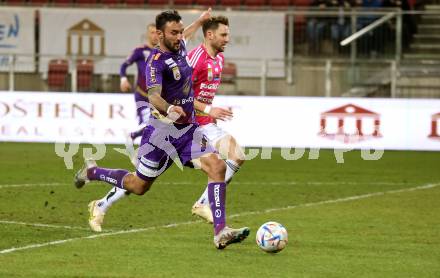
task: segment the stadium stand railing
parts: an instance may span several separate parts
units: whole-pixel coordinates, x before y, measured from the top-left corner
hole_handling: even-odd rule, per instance
[[[260,95],[283,95],[306,96],[314,95],[341,96],[440,97],[440,85],[437,81],[440,64],[439,46],[440,37],[433,32],[440,21],[440,9],[432,7],[423,11],[404,12],[395,9],[373,10],[341,10],[330,9],[323,11],[309,8],[286,11],[287,52],[284,60],[285,68],[277,69],[285,72],[284,77],[270,77],[266,72],[273,70],[274,61],[242,61],[238,58],[226,61],[236,64],[235,73],[228,75],[229,68],[225,68],[223,76],[224,84],[220,91],[229,94]],[[33,60],[37,63],[34,73],[24,72],[20,69],[26,66],[17,62],[16,55],[5,53],[12,57],[8,66],[3,66],[0,78],[8,81],[0,83],[0,90],[53,90],[57,83],[60,91],[119,92],[119,77],[115,74],[100,74],[93,71],[93,66],[89,67],[87,74],[80,73],[81,66],[76,70],[75,57],[51,57],[51,59],[62,59],[70,61],[67,77],[62,84],[48,72],[42,72],[38,63],[42,59],[38,53]],[[347,46],[341,46],[340,41],[383,16],[393,14],[383,23]],[[255,71],[261,73],[260,77],[244,77],[239,74],[245,64],[249,67],[261,67]],[[416,33],[408,35],[403,33],[408,31],[408,14],[420,24]],[[374,20],[367,23],[361,18],[374,14]],[[100,57],[91,56],[84,58],[94,62]],[[72,76],[81,78],[81,82],[71,82]],[[113,57],[121,63],[125,57]],[[318,25],[320,19],[324,19],[324,24]],[[119,67],[116,63],[110,67]]]

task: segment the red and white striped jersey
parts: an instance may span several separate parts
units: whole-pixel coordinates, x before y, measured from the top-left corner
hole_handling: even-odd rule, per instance
[[[224,57],[222,53],[218,53],[215,57],[211,57],[208,53],[205,47],[204,48],[203,43],[188,53],[188,60],[189,64],[193,69],[193,73],[192,77],[194,94],[195,99],[206,104],[211,105],[214,97],[221,82],[221,75],[224,63]],[[202,125],[208,124],[214,122],[214,119],[207,114],[196,110],[196,121]]]

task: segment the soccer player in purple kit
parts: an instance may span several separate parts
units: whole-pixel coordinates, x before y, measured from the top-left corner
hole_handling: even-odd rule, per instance
[[[133,147],[133,142],[137,137],[141,136],[150,116],[150,108],[148,104],[148,96],[146,86],[146,73],[147,61],[154,47],[158,47],[159,41],[155,23],[152,23],[147,26],[146,39],[146,44],[133,50],[131,55],[125,60],[120,69],[120,89],[124,92],[128,92],[133,89],[126,76],[126,71],[129,66],[136,62],[138,73],[136,86],[134,94],[137,110],[137,114],[139,125],[139,129],[128,134],[126,149],[130,157],[132,164],[136,166],[137,160],[136,153]],[[101,232],[105,214],[112,205],[130,194],[126,190],[114,187],[101,199],[91,201],[88,205],[89,217],[88,222],[92,231],[97,232]],[[197,20],[184,29],[184,34],[186,38],[191,38],[204,21],[211,16],[211,9],[205,10]]]
[[[183,35],[183,24],[177,11],[166,11],[156,16],[156,26],[160,39],[160,49],[153,50],[147,68],[147,89],[149,102],[152,106],[151,116],[142,136],[141,145],[138,154],[139,158],[135,173],[120,169],[107,169],[98,167],[93,160],[86,160],[85,164],[75,176],[75,186],[80,188],[90,181],[103,181],[136,194],[141,195],[147,192],[157,177],[161,175],[174,161],[186,166],[192,159],[200,158],[201,168],[208,176],[208,195],[214,222],[214,243],[217,249],[222,249],[232,243],[240,242],[248,236],[250,231],[247,227],[234,229],[226,225],[225,204],[226,190],[225,177],[226,165],[212,146],[210,146],[195,120],[194,107],[194,93],[192,87],[192,69],[187,62],[185,42]]]
[[[128,80],[126,71],[128,67],[135,63],[137,67],[137,80],[134,95],[136,104],[148,102],[148,96],[146,90],[146,77],[145,72],[148,58],[150,55],[154,47],[158,46],[159,40],[156,30],[155,23],[147,24],[146,39],[146,43],[145,44],[134,49],[121,66],[120,69],[120,89],[124,92],[129,92],[132,90],[132,86]],[[91,229],[96,232],[101,232],[105,214],[110,207],[116,202],[129,194],[126,190],[114,187],[102,198],[98,200],[91,201],[88,206],[89,214],[89,225]],[[133,141],[142,134],[150,115],[150,108],[146,105],[137,105],[138,129],[128,135],[130,138],[130,145],[132,145]]]

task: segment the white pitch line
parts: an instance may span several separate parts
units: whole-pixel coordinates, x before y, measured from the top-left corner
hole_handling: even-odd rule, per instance
[[[440,185],[440,183],[436,183],[432,184],[428,184],[416,187],[403,189],[380,192],[371,193],[360,195],[350,196],[348,197],[311,203],[302,204],[289,206],[281,208],[276,208],[268,209],[260,211],[248,212],[239,213],[239,214],[230,215],[229,218],[233,218],[251,215],[267,213],[286,210],[304,207],[311,207],[320,205],[337,203],[351,201],[363,199],[378,196],[382,196],[388,194],[393,194],[405,192],[410,192],[418,190],[430,189],[436,187]]]
[[[34,244],[21,247],[16,247],[5,249],[0,251],[0,255],[2,254],[11,253],[17,251],[29,249],[33,249],[53,245],[58,245],[78,240],[87,239],[91,239],[117,235],[124,234],[135,233],[158,229],[161,228],[171,228],[179,226],[188,225],[203,222],[200,220],[195,220],[197,221],[192,221],[176,223],[169,224],[160,226],[156,226],[143,228],[128,230],[96,234],[84,237],[69,238],[69,239],[53,241],[39,244]]]
[[[5,188],[15,188],[26,187],[43,186],[56,186],[65,185],[68,183],[35,183],[33,184],[6,184],[0,185],[0,189]]]
[[[304,207],[308,207],[351,201],[389,194],[393,194],[407,192],[413,192],[411,191],[430,189],[439,186],[440,183],[431,183],[424,185],[410,188],[365,194],[323,201],[279,208],[266,209],[266,210],[250,212],[245,212],[229,216],[228,218],[235,218],[245,216],[286,210]],[[17,251],[29,249],[33,249],[53,245],[58,245],[78,240],[87,239],[91,239],[123,234],[127,234],[147,231],[162,228],[172,228],[184,225],[189,225],[203,222],[200,220],[196,221],[192,221],[168,224],[166,225],[149,227],[136,229],[105,233],[83,237],[79,237],[49,242],[38,244],[34,244],[21,247],[16,247],[0,250],[0,255]]]
[[[90,230],[90,229],[82,227],[69,226],[57,225],[48,224],[40,223],[30,223],[14,221],[2,220],[0,220],[0,224],[7,224],[20,225],[37,227],[54,228],[66,229],[79,230]]]

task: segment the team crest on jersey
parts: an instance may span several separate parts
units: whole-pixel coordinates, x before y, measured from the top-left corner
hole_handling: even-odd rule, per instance
[[[181,78],[181,74],[179,69],[177,66],[172,68],[173,75],[175,80],[180,80]]]
[[[212,81],[213,79],[213,73],[211,65],[208,64],[207,75],[207,77],[208,81]]]
[[[154,60],[158,60],[161,55],[161,53],[157,53],[154,57]]]

